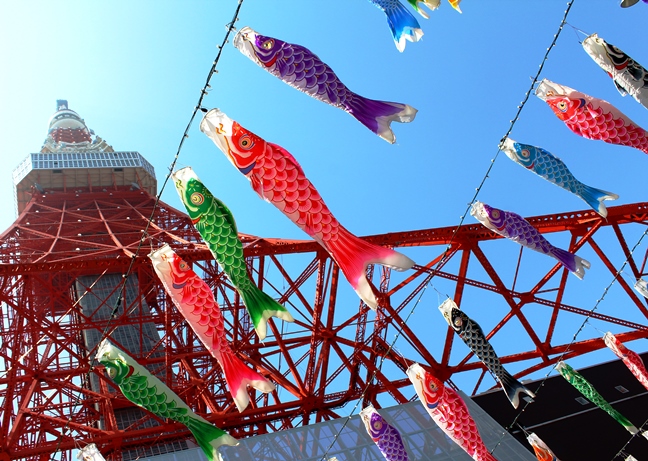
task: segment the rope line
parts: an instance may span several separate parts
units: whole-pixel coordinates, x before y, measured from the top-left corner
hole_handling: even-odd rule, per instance
[[[648,227],[639,238],[630,251],[628,256],[625,260],[620,269],[617,270],[611,281],[604,290],[602,295],[597,301],[573,336],[572,339],[565,349],[558,357],[558,359],[545,376],[540,383],[536,391],[535,390],[536,397],[546,381],[555,369],[558,362],[560,362],[565,355],[569,353],[572,346],[580,333],[589,322],[591,316],[598,308],[611,288],[617,280],[625,267],[628,263],[634,252],[648,233]],[[504,434],[509,432],[516,423],[521,415],[526,409],[531,402],[525,400],[525,404],[516,416],[513,421],[507,428],[491,453],[501,444]],[[633,439],[636,434],[632,435],[624,447]],[[644,425],[648,424],[647,420]]]
[[[163,193],[176,165],[185,141],[189,137],[188,133],[199,111],[206,112],[202,105],[203,99],[211,88],[210,83],[212,77],[217,72],[216,68],[220,60],[224,47],[228,41],[230,35],[235,29],[234,25],[237,20],[244,0],[238,0],[236,8],[231,21],[225,25],[227,30],[221,43],[218,47],[218,52],[207,75],[205,83],[201,90],[199,98],[183,134],[172,162],[169,167],[169,172],[166,176],[159,192],[156,196],[153,209],[140,238],[136,251],[132,256],[126,273],[122,277],[121,286],[118,297],[112,309],[100,340],[88,353],[90,360],[87,376],[89,380],[95,366],[95,359],[94,354],[99,344],[113,332],[117,327],[110,330],[110,326],[125,298],[126,292],[126,284],[133,271],[136,261],[148,235],[148,231],[155,217]],[[61,436],[54,451],[53,456],[59,451],[64,435],[72,420],[71,414],[61,432]],[[77,406],[81,400],[81,392],[72,405]],[[138,307],[136,306],[125,315],[129,315]],[[78,442],[74,438],[75,445]],[[93,284],[97,282],[99,277]]]

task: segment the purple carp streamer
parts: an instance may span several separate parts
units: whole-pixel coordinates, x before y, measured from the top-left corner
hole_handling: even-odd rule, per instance
[[[408,455],[400,434],[397,429],[390,425],[376,410],[371,404],[362,410],[359,414],[369,435],[376,444],[387,461],[408,461]]]
[[[429,19],[429,14],[423,9],[418,5],[421,4],[433,11],[440,7],[441,0],[407,0],[410,4],[420,15],[426,19]]]
[[[603,217],[607,217],[607,209],[603,201],[618,199],[619,195],[586,185],[575,178],[564,162],[543,148],[516,142],[508,137],[499,147],[511,160],[550,182],[574,194],[583,200]]]
[[[558,118],[574,133],[588,139],[599,140],[612,144],[636,148],[648,154],[648,132],[639,126],[608,102],[585,94],[566,86],[543,79],[538,86],[535,93],[542,100],[546,102]]]
[[[587,53],[612,79],[615,85],[622,96],[631,95],[634,99],[648,109],[648,71],[638,63],[621,50],[613,45],[606,42],[595,33],[589,36],[583,41],[582,46]]]
[[[399,0],[368,0],[386,14],[390,30],[398,51],[403,52],[405,48],[406,41],[415,42],[419,41],[423,34],[419,24],[415,17],[409,12]]]
[[[572,253],[554,246],[550,243],[527,221],[519,215],[515,213],[498,209],[476,200],[471,209],[471,214],[487,228],[528,248],[555,258],[567,269],[582,280],[586,270],[591,266],[589,262]]]
[[[261,35],[249,27],[243,27],[234,38],[234,46],[244,55],[273,75],[294,88],[318,100],[343,110],[351,115],[373,132],[390,143],[395,143],[395,136],[390,127],[392,121],[407,123],[414,120],[417,110],[406,104],[368,99],[353,92],[347,88],[328,65],[321,61],[319,57],[303,46],[288,43],[275,38]]]

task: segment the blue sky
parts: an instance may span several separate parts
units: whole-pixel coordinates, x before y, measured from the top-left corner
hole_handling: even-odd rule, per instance
[[[252,131],[292,152],[339,221],[358,236],[457,225],[482,180],[556,32],[568,2],[561,0],[463,0],[461,15],[446,2],[426,20],[417,16],[425,34],[420,43],[408,43],[403,54],[393,44],[384,14],[365,0],[333,0],[326,2],[244,0],[237,27],[249,26],[261,33],[306,46],[327,62],[349,88],[366,97],[408,103],[419,111],[413,123],[392,125],[398,141],[393,146],[371,133],[346,113],[314,100],[273,78],[227,43],[203,106],[217,107]],[[0,229],[6,229],[15,219],[11,171],[28,153],[40,151],[57,98],[62,99],[117,151],[137,150],[154,165],[161,186],[236,6],[236,0],[202,1],[56,2],[27,0],[19,2],[0,1],[0,102],[0,137],[4,168],[0,190],[4,211],[0,216]],[[648,4],[621,9],[616,0],[577,0],[541,76],[610,102],[641,126],[648,128],[648,112],[631,97],[621,98],[612,82],[582,49],[583,32],[596,33],[648,67],[645,39]],[[645,201],[645,154],[637,150],[580,138],[569,131],[540,99],[531,95],[510,138],[545,148],[562,159],[581,182],[619,194],[620,198],[609,206]],[[181,152],[177,167],[192,166],[211,191],[232,209],[241,232],[267,237],[308,238],[305,234],[252,191],[247,180],[234,170],[222,153],[198,130],[198,117]],[[527,172],[500,153],[478,199],[496,207],[529,216],[588,208],[581,200]],[[580,307],[592,308],[610,279],[609,274],[593,266],[578,291],[569,294]],[[161,199],[182,210],[176,191],[169,184]],[[514,243],[497,241],[503,252],[519,252]],[[614,359],[610,351],[603,351],[588,362]],[[435,310],[441,300],[434,295],[425,300]],[[576,324],[562,332],[566,341],[575,333]],[[427,321],[443,327],[440,313]],[[601,307],[609,315],[614,315],[615,305]],[[511,353],[514,343],[497,349]],[[549,269],[553,263],[538,257]],[[602,336],[592,329],[584,334]],[[644,341],[634,347],[645,351]]]

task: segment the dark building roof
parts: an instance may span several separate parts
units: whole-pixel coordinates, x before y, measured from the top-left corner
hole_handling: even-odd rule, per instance
[[[632,455],[639,460],[648,458],[648,440],[639,434],[634,436],[607,413],[589,401],[555,370],[549,378],[543,381],[525,382],[525,386],[536,393],[533,403],[528,404],[523,400],[517,410],[512,407],[502,390],[498,389],[472,397],[474,401],[479,405],[516,438],[533,451],[526,438],[528,433],[534,432],[540,437],[561,461],[610,461],[625,460],[628,455]],[[648,430],[648,391],[635,377],[620,359],[590,367],[576,370],[619,412],[639,429]],[[639,356],[648,364],[648,352]]]

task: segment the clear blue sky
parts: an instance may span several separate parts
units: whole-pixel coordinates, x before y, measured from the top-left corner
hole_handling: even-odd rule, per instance
[[[408,103],[420,110],[414,123],[392,125],[398,141],[392,146],[368,131],[348,114],[314,100],[275,79],[238,52],[230,43],[226,46],[204,107],[217,107],[249,129],[292,152],[339,221],[358,236],[455,225],[474,195],[557,29],[567,4],[565,0],[463,0],[461,15],[446,2],[426,20],[417,16],[425,34],[420,43],[408,43],[403,54],[393,44],[384,14],[365,0],[297,1],[244,0],[237,28],[247,25],[261,33],[306,46],[330,65],[349,88],[367,97]],[[0,102],[0,148],[4,166],[0,194],[4,209],[0,216],[0,229],[6,229],[15,219],[11,171],[28,153],[40,151],[57,98],[62,99],[117,151],[139,150],[154,166],[161,186],[237,3],[233,0],[203,1],[118,0],[109,2],[0,1]],[[578,0],[541,76],[610,102],[644,128],[648,128],[648,111],[629,97],[621,98],[612,82],[584,51],[579,41],[586,37],[570,26],[599,35],[648,67],[645,32],[648,21],[648,4],[621,10],[617,0]],[[510,137],[514,140],[542,147],[562,158],[580,181],[621,195],[611,205],[646,201],[646,155],[639,151],[580,138],[567,129],[541,100],[532,95]],[[198,130],[198,117],[180,155],[178,167],[190,165],[211,190],[232,209],[241,232],[267,237],[308,238],[271,205],[261,201],[218,149]],[[478,200],[527,216],[588,208],[583,201],[529,173],[500,154]],[[601,267],[591,267],[578,292],[570,294],[576,305],[591,309],[611,277]],[[443,326],[435,294],[425,299],[432,312],[423,322]],[[174,188],[169,185],[161,199],[182,210]],[[612,352],[601,351],[588,362],[614,359]],[[498,241],[503,251],[519,252],[514,243]],[[620,307],[610,303],[599,310],[612,316]],[[515,343],[498,345],[503,354],[514,352]],[[488,320],[471,310],[471,315],[487,326]],[[595,337],[603,334],[589,328],[584,334]],[[562,331],[566,342],[576,331]],[[631,347],[645,351],[645,341]],[[548,269],[553,263],[538,256]],[[588,259],[589,248],[578,254]]]

